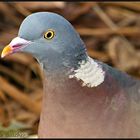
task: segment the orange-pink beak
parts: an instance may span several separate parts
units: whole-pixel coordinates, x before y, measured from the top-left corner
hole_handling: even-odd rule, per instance
[[[10,43],[10,44],[5,47],[4,48],[1,54],[1,56],[2,58],[6,56],[16,52],[21,49],[21,48],[26,46],[32,42],[30,41],[28,41],[22,38],[18,37],[14,38]]]
[[[11,46],[7,45],[3,50],[1,56],[2,58],[12,53],[12,49]]]

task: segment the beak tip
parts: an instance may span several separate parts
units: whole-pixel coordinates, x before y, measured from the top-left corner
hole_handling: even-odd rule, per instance
[[[11,54],[12,50],[10,46],[8,44],[3,50],[1,54],[1,58],[3,58],[8,55]]]
[[[1,58],[4,58],[6,56],[3,54],[1,54]]]

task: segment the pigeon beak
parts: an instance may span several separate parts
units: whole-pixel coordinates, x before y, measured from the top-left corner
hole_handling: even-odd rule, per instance
[[[12,49],[8,44],[6,47],[5,46],[2,52],[1,57],[2,58],[12,53]]]
[[[10,43],[10,44],[5,47],[4,48],[1,54],[2,59],[3,58],[8,55],[12,54],[19,51],[21,48],[25,47],[31,43],[31,41],[28,41],[22,38],[18,37],[14,38]]]

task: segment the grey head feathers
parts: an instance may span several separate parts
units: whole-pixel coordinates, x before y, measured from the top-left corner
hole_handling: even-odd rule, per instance
[[[45,68],[47,64],[47,69],[50,69],[50,71],[56,69],[61,69],[63,67],[76,67],[78,66],[78,62],[82,60],[86,60],[87,56],[85,46],[79,35],[75,30],[73,27],[66,19],[59,15],[54,13],[48,12],[40,12],[29,15],[25,20],[22,23],[19,30],[18,36],[24,39],[32,41],[32,42],[28,47],[24,47],[21,51],[29,53],[31,53]],[[47,30],[53,30],[55,34],[53,38],[50,40],[45,39],[44,36],[45,32],[49,31]]]

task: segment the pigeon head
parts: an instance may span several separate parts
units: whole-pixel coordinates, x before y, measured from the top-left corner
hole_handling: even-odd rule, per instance
[[[57,68],[76,66],[80,60],[86,59],[87,55],[86,54],[85,46],[79,35],[72,26],[66,19],[59,15],[54,13],[48,12],[38,12],[30,15],[25,18],[21,25],[19,29],[18,36],[13,39],[3,50],[1,56],[2,57],[18,52],[25,52],[33,55],[43,66],[48,67],[51,69],[59,69]]]

